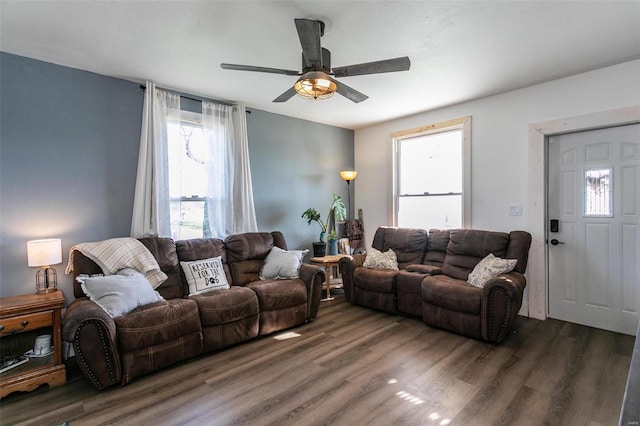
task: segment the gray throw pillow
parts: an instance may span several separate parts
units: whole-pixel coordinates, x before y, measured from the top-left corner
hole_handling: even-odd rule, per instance
[[[299,269],[302,263],[303,258],[309,251],[308,249],[303,251],[297,250],[285,250],[278,247],[273,247],[267,256],[259,274],[260,280],[273,279],[293,279],[299,277]]]
[[[127,268],[117,272],[115,275],[101,276],[95,276],[79,275],[76,279],[81,285],[82,289],[88,297],[102,308],[112,317],[117,317],[130,312],[138,307],[164,300],[158,292],[154,290],[151,284],[144,275],[132,269]]]

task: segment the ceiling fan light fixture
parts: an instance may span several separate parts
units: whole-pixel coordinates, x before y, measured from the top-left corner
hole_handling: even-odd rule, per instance
[[[321,99],[326,99],[332,96],[337,89],[337,85],[324,73],[319,71],[312,71],[306,73],[299,78],[294,87],[297,94],[306,99],[312,99],[316,100]]]

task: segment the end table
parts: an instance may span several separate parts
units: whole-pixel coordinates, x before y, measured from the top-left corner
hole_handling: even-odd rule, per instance
[[[331,284],[331,268],[335,266],[337,272],[338,265],[341,258],[348,255],[342,254],[336,255],[329,255],[322,257],[314,257],[310,259],[311,264],[318,266],[324,267],[326,277],[325,278],[326,298],[320,300],[323,301],[328,301],[334,299],[330,293],[331,288],[341,288],[343,284]]]
[[[3,359],[10,356],[21,356],[34,348],[35,338],[39,335],[50,334],[53,351],[49,354],[41,356],[32,355],[27,362],[0,373],[0,399],[15,391],[31,391],[46,383],[51,387],[62,385],[66,382],[66,372],[62,357],[61,310],[65,302],[64,294],[60,289],[52,293],[42,294],[32,294],[0,298],[0,353]]]

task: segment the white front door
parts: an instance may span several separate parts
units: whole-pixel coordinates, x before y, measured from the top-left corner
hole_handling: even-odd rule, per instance
[[[640,303],[640,124],[581,132],[549,137],[548,219],[549,317],[618,332],[635,335],[639,318]],[[554,225],[553,220],[557,220],[557,233]]]

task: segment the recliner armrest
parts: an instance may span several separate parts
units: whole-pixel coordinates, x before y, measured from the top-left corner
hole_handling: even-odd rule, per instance
[[[121,381],[121,369],[120,358],[117,341],[117,332],[115,322],[102,308],[88,298],[80,298],[70,303],[64,314],[62,332],[64,341],[72,343],[78,365],[83,373],[97,389],[103,389]]]
[[[316,318],[320,303],[321,297],[322,284],[325,280],[325,273],[322,268],[308,264],[303,263],[300,268],[299,275],[300,279],[302,279],[307,288],[307,316],[308,320],[312,320]]]
[[[524,289],[526,286],[526,281],[525,276],[517,272],[511,272],[506,274],[501,274],[496,277],[491,278],[485,285],[483,289],[481,311],[481,329],[482,337],[488,341],[499,343],[504,339],[512,323],[521,307]]]
[[[350,302],[352,302],[353,292],[353,275],[356,268],[361,267],[364,263],[366,256],[361,254],[354,254],[356,255],[342,257],[339,262],[339,268],[342,278],[343,284],[343,288],[345,295],[345,299]]]

